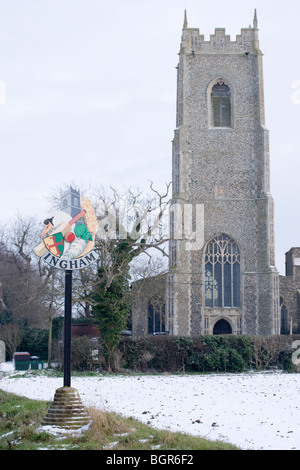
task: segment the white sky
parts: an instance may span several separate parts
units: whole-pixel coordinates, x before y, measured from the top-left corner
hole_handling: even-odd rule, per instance
[[[1,211],[0,222],[4,221],[17,213],[47,216],[49,202],[46,197],[56,186],[72,183],[79,186],[112,186],[119,188],[135,185],[148,188],[150,178],[161,191],[171,179],[171,143],[175,126],[176,92],[176,70],[184,13],[187,9],[189,27],[198,27],[208,40],[216,27],[224,27],[234,40],[241,28],[253,23],[254,8],[257,8],[260,33],[260,47],[264,54],[266,124],[270,132],[271,156],[271,190],[275,203],[276,266],[284,274],[284,254],[291,246],[300,246],[300,168],[299,155],[300,133],[300,104],[292,103],[293,83],[300,79],[300,3],[296,0],[247,0],[215,0],[211,2],[190,0],[0,0],[0,79],[6,85],[6,104],[0,104]]]

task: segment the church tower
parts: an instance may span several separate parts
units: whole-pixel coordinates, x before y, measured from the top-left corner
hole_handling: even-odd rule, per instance
[[[178,67],[177,86],[177,119],[173,145],[173,207],[181,208],[180,224],[185,225],[188,212],[191,216],[193,232],[197,232],[203,243],[194,245],[187,240],[183,231],[178,230],[178,215],[171,218],[170,267],[168,279],[168,328],[171,334],[182,335],[220,334],[226,333],[258,335],[279,334],[279,300],[278,273],[275,267],[274,251],[273,201],[270,193],[269,162],[269,138],[265,122],[262,53],[259,48],[256,10],[252,27],[243,29],[233,42],[223,29],[216,29],[207,42],[197,28],[189,28],[185,13]]]
[[[80,202],[80,192],[72,187],[70,186],[68,190],[64,192],[61,196],[60,206],[60,210],[61,210],[68,213],[69,214],[71,218],[73,218],[81,211]]]

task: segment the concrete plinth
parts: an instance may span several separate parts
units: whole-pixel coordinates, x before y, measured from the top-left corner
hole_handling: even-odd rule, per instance
[[[69,387],[62,387],[57,389],[52,404],[41,425],[51,425],[64,428],[73,429],[77,429],[90,423],[91,419],[82,403],[78,392],[75,388]]]

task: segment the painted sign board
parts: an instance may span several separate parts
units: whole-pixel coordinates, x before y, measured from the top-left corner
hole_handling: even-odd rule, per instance
[[[53,267],[64,270],[75,270],[85,268],[96,261],[98,256],[94,250],[95,238],[98,228],[98,221],[93,208],[87,197],[82,197],[80,202],[81,210],[76,216],[71,219],[69,214],[63,210],[55,212],[52,216],[44,221],[45,227],[41,234],[42,242],[34,249],[34,253],[48,264]]]
[[[48,251],[42,258],[47,264],[53,267],[65,270],[74,270],[85,268],[96,261],[98,256],[95,251],[91,251],[85,255],[71,260],[57,257]]]

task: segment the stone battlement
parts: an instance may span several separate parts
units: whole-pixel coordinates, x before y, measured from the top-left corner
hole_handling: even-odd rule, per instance
[[[235,54],[256,53],[260,52],[259,47],[257,23],[257,15],[255,9],[253,27],[245,28],[241,28],[241,34],[237,35],[235,41],[231,41],[230,35],[227,35],[224,28],[216,28],[214,34],[210,35],[210,41],[205,41],[204,35],[200,34],[199,28],[188,28],[186,13],[183,28],[181,47],[181,53],[200,54]]]
[[[258,45],[258,30],[251,28],[246,28],[241,30],[241,34],[236,36],[236,41],[231,41],[230,35],[227,35],[224,28],[216,28],[214,34],[210,35],[210,40],[205,42],[204,35],[201,35],[199,29],[189,28],[183,31],[183,34],[181,48],[181,52],[199,54],[199,53],[204,54],[226,53],[231,54],[257,53],[259,48]]]

